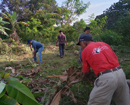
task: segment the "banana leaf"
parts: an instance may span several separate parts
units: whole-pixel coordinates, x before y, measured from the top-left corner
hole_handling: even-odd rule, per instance
[[[6,90],[9,96],[13,98],[23,105],[40,105],[36,100],[35,98],[28,88],[24,85],[17,81],[9,81],[7,85],[6,86]]]
[[[4,96],[6,92],[6,91],[5,87],[4,89],[0,94],[0,98]],[[1,104],[0,103],[0,105],[1,105]]]
[[[16,100],[8,96],[4,95],[1,99],[0,97],[0,105],[20,105]]]
[[[3,78],[5,74],[4,72],[0,72],[0,78]]]
[[[6,30],[4,29],[9,30],[8,28],[0,26],[0,33],[5,35],[8,36],[8,34],[4,31]]]
[[[16,22],[17,16],[16,12],[13,12],[12,17],[11,15],[11,20],[14,25]]]
[[[4,21],[3,22],[3,18],[1,17],[0,17],[0,25],[9,24],[11,23]]]
[[[4,89],[6,85],[5,83],[1,82],[0,83],[0,95]]]

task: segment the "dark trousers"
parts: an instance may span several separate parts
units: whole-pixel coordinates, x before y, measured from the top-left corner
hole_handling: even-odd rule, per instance
[[[60,57],[63,57],[64,55],[64,44],[59,44],[59,47]]]
[[[81,64],[82,64],[82,59],[81,54],[83,50],[80,48],[80,53],[78,63]]]

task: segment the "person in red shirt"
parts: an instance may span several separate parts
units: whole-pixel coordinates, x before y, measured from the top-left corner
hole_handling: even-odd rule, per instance
[[[125,75],[122,68],[120,67],[117,56],[115,54],[109,45],[103,42],[93,42],[91,37],[87,36],[81,36],[77,45],[80,45],[83,50],[82,55],[82,64],[83,62],[82,72],[87,74],[89,75],[90,70],[90,66],[94,72],[98,77],[95,81],[93,90],[91,92],[88,103],[87,105],[110,105],[112,99],[112,97],[116,104],[117,105],[130,105],[130,100],[129,89],[128,84],[127,84]]]

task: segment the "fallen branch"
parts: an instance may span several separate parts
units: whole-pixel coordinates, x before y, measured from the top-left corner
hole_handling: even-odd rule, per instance
[[[83,79],[83,75],[79,67],[76,71],[75,68],[77,67],[72,66],[74,67],[71,67],[67,70],[64,72],[63,71],[63,75],[58,75],[50,76],[46,76],[49,78],[58,77],[60,81],[60,84],[56,86],[55,85],[56,90],[53,95],[51,99],[50,97],[50,99],[46,105],[59,105],[59,104],[62,94],[65,95],[70,96],[72,99],[74,103],[78,103],[77,102],[76,98],[75,98],[73,93],[70,89],[71,86],[82,81]],[[86,77],[91,79],[90,80],[92,83],[93,79],[91,76],[95,77],[94,76],[94,73],[90,73],[90,77]]]
[[[55,75],[53,76],[47,76],[47,78],[59,77],[62,75]]]

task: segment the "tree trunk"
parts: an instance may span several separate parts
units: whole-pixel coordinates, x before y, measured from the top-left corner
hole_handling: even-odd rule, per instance
[[[18,36],[16,31],[14,31],[11,35],[10,33],[10,38],[14,39],[16,42],[20,43],[19,40],[19,36]]]

